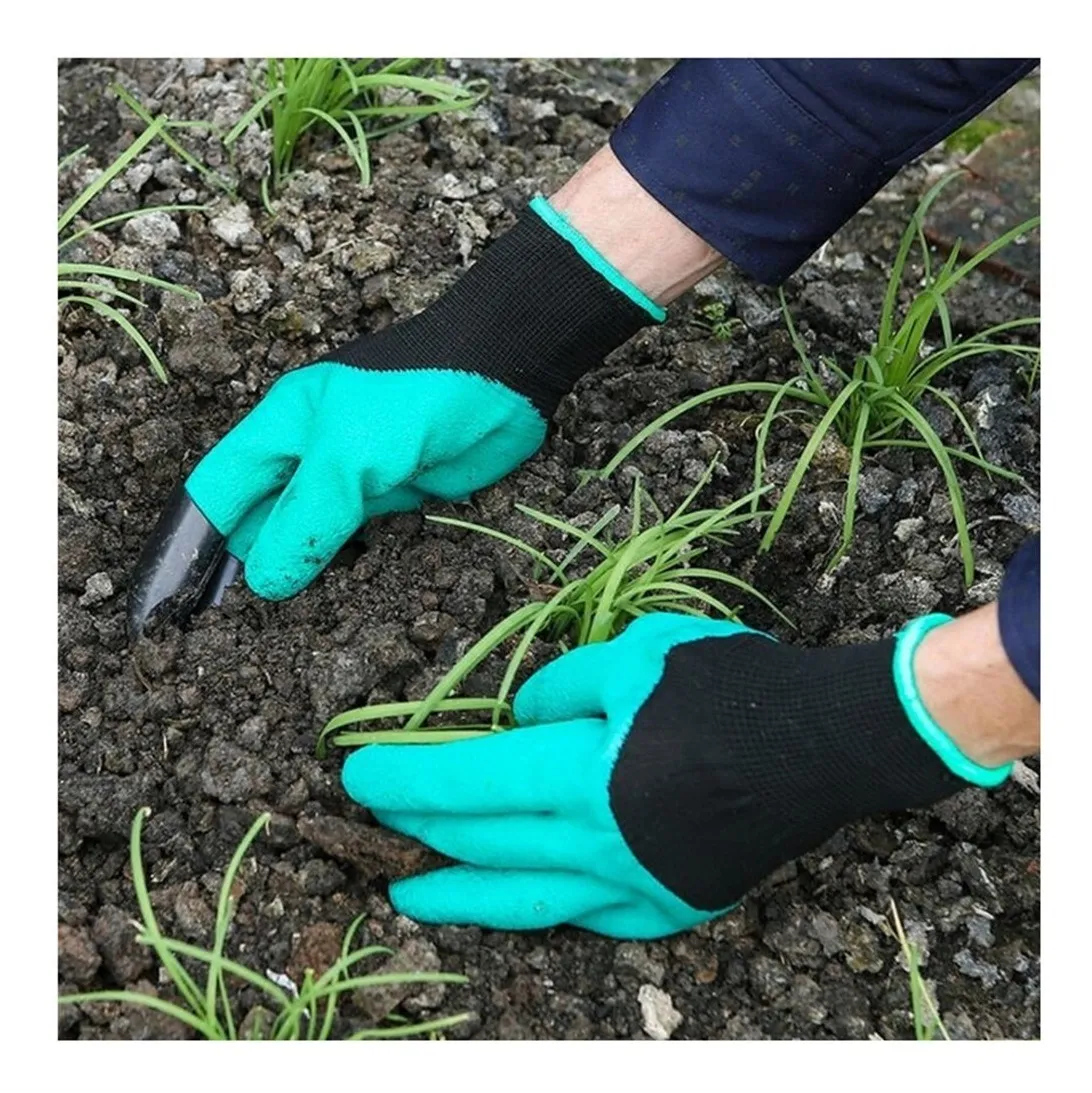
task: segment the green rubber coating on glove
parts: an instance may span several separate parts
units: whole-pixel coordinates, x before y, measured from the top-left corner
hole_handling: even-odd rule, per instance
[[[919,735],[941,759],[952,772],[969,783],[986,788],[993,788],[1004,782],[1012,772],[1012,762],[993,768],[982,766],[965,755],[934,719],[926,707],[918,688],[913,665],[917,648],[927,633],[938,626],[951,622],[953,617],[938,613],[914,619],[897,633],[893,669],[897,693],[911,723]]]
[[[245,580],[257,595],[274,600],[289,597],[308,585],[367,519],[382,514],[417,509],[426,498],[461,500],[499,479],[537,451],[545,438],[546,422],[527,399],[497,382],[469,372],[438,369],[372,371],[324,361],[284,374],[252,411],[204,456],[185,484],[190,497],[219,532],[228,537],[230,551],[245,561]]]
[[[383,823],[467,864],[396,882],[389,891],[394,908],[412,918],[434,923],[474,924],[501,929],[537,929],[568,923],[616,938],[645,939],[677,933],[732,910],[699,911],[677,897],[646,870],[627,846],[611,811],[609,789],[613,768],[636,716],[661,679],[669,650],[684,642],[756,632],[742,625],[673,614],[653,614],[637,619],[615,640],[579,647],[541,668],[517,693],[513,709],[521,727],[488,737],[434,746],[374,745],[356,750],[345,762],[341,779],[348,794]]]

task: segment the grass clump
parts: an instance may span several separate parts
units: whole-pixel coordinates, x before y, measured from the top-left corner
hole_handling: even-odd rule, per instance
[[[841,542],[831,562],[832,567],[844,555],[852,540],[861,463],[867,454],[882,448],[907,447],[929,450],[942,472],[951,502],[967,585],[973,581],[974,563],[961,487],[955,469],[956,460],[1022,484],[1022,476],[985,460],[972,427],[955,401],[936,385],[944,372],[959,361],[986,354],[1006,354],[1037,367],[1041,349],[997,338],[1040,323],[1037,315],[997,324],[965,340],[954,337],[947,296],[957,284],[1003,248],[1039,226],[1040,216],[1024,221],[961,262],[959,241],[941,265],[934,264],[924,233],[924,218],[939,194],[960,172],[945,176],[924,195],[903,234],[886,289],[877,337],[870,349],[845,366],[827,356],[813,361],[781,295],[785,320],[803,370],[786,383],[743,382],[712,389],[680,403],[640,430],[599,473],[609,475],[653,434],[684,413],[708,401],[738,394],[770,395],[768,407],[757,430],[753,480],[756,488],[764,478],[766,444],[773,421],[794,412],[781,409],[786,400],[802,404],[811,421],[810,435],[766,527],[760,550],[769,550],[824,439],[833,434],[849,452]],[[971,451],[946,445],[918,406],[927,395],[951,411],[970,444]],[[912,246],[918,242],[924,269],[922,283],[906,310],[898,314],[898,300]],[[935,324],[939,329],[939,347],[928,345],[925,336]]]
[[[218,903],[211,951],[163,936],[152,907],[141,854],[141,828],[151,809],[138,810],[131,828],[130,863],[141,919],[137,941],[152,948],[180,998],[177,1002],[133,991],[109,990],[61,996],[58,1003],[79,1004],[117,1002],[143,1006],[171,1016],[209,1040],[261,1039],[266,1040],[324,1040],[332,1038],[339,1002],[345,993],[400,983],[466,982],[465,977],[451,973],[411,972],[363,975],[353,974],[358,964],[377,955],[391,955],[391,950],[376,945],[353,949],[353,941],[363,916],[355,920],[345,934],[339,959],[318,978],[309,969],[299,987],[279,976],[264,975],[225,956],[225,948],[234,908],[232,890],[245,854],[270,817],[267,812],[256,819],[238,846],[225,872]],[[387,1039],[434,1033],[467,1019],[466,1013],[414,1024],[400,1023],[358,1030],[346,1039]],[[251,986],[263,995],[265,1004],[255,1008],[242,1024],[236,1018],[228,992],[229,978]],[[204,985],[190,969],[206,968]]]
[[[321,128],[332,130],[358,168],[363,186],[371,181],[369,142],[387,134],[413,125],[426,116],[471,107],[482,99],[487,89],[481,80],[462,85],[434,78],[439,71],[439,61],[400,57],[385,63],[372,59],[310,58],[272,58],[265,61],[261,81],[265,90],[224,139],[229,148],[256,119],[272,132],[271,176],[262,183],[267,205],[270,192],[276,193],[293,167],[302,143]]]
[[[503,531],[447,517],[429,516],[429,520],[491,536],[527,554],[535,563],[533,586],[542,597],[515,610],[477,641],[422,700],[382,704],[345,711],[329,721],[319,735],[318,754],[324,756],[328,745],[348,747],[377,742],[434,743],[482,735],[513,725],[509,696],[519,669],[537,636],[559,643],[559,651],[612,638],[630,621],[651,611],[672,611],[704,617],[708,613],[735,620],[738,610],[697,582],[707,583],[755,597],[784,619],[773,604],[743,579],[696,563],[712,544],[725,543],[739,525],[754,519],[751,503],[759,498],[750,494],[724,507],[696,509],[693,503],[710,478],[718,461],[713,460],[691,492],[675,510],[664,516],[644,491],[639,476],[635,479],[629,518],[622,521],[620,505],[611,506],[589,529],[581,529],[557,517],[519,504],[519,512],[565,535],[573,544],[559,562],[522,540]],[[495,697],[451,697],[487,658],[514,640],[500,687]],[[453,727],[429,722],[436,715],[469,713],[481,714],[479,722]],[[349,725],[402,718],[402,727],[392,730],[352,731]],[[583,575],[573,576],[574,563],[589,553],[599,558]],[[655,522],[642,530],[642,514],[651,511]],[[612,533],[620,522],[624,534],[618,539]]]
[[[903,928],[896,904],[892,899],[890,909],[895,936],[899,942],[908,975],[912,1014],[915,1037],[918,1041],[931,1041],[939,1034],[945,1040],[951,1039],[939,1014],[939,1010],[931,992],[921,973],[921,958],[917,946],[909,940]]]
[[[86,307],[119,327],[140,350],[155,375],[165,384],[168,380],[166,371],[156,352],[125,311],[131,308],[144,308],[148,306],[144,299],[134,294],[148,288],[171,292],[196,300],[202,298],[196,291],[135,270],[93,263],[65,260],[65,252],[80,239],[104,228],[156,212],[168,212],[204,208],[200,205],[180,204],[142,207],[87,223],[79,219],[81,212],[154,141],[161,138],[173,149],[179,150],[188,162],[197,162],[170,137],[168,130],[172,123],[162,116],[153,118],[121,88],[115,87],[115,91],[147,124],[142,133],[103,171],[85,187],[59,215],[57,224],[59,257],[58,278],[59,310],[74,305]],[[59,162],[58,171],[66,169],[87,149],[84,145]]]

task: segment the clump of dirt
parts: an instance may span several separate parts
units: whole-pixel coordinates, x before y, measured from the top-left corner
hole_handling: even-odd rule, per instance
[[[287,603],[263,603],[239,587],[189,628],[129,646],[123,625],[126,577],[168,491],[280,373],[357,334],[413,313],[444,289],[536,191],[550,191],[593,152],[666,62],[462,62],[458,72],[489,77],[493,93],[470,113],[442,116],[374,144],[374,184],[365,190],[337,149],[314,150],[269,217],[257,190],[266,151],[260,134],[246,139],[233,165],[213,138],[187,130],[186,144],[240,188],[234,200],[154,145],[94,203],[98,216],[163,203],[209,203],[208,210],[168,213],[177,230],[96,233],[82,242],[87,252],[200,290],[201,304],[166,296],[139,322],[167,360],[172,383],[162,387],[124,334],[82,311],[66,311],[60,327],[59,537],[59,975],[63,991],[112,986],[161,991],[149,954],[134,942],[127,840],[134,811],[148,804],[145,856],[162,927],[180,938],[206,940],[223,868],[256,813],[269,808],[275,817],[240,875],[244,886],[228,949],[256,967],[294,974],[329,959],[346,924],[364,911],[360,941],[407,950],[418,966],[465,973],[467,986],[434,986],[381,1001],[409,1018],[469,1009],[475,1017],[448,1037],[629,1039],[646,1035],[641,999],[669,997],[676,1038],[898,1038],[912,1035],[906,973],[882,918],[894,897],[955,1038],[1037,1038],[1039,1025],[1039,833],[1037,797],[1016,781],[991,794],[973,789],[927,811],[864,820],[768,878],[735,913],[674,939],[624,944],[566,927],[532,935],[420,926],[391,911],[386,883],[437,861],[418,845],[377,827],[339,788],[339,757],[316,759],[315,734],[329,716],[353,704],[419,697],[490,624],[529,598],[527,567],[504,545],[407,514],[376,520],[311,589]],[[701,501],[722,504],[749,490],[759,402],[711,402],[653,438],[613,480],[582,483],[581,469],[600,466],[643,424],[687,395],[740,378],[787,379],[796,367],[774,293],[727,273],[701,284],[661,327],[639,334],[565,400],[542,453],[458,512],[551,548],[561,541],[514,512],[515,500],[588,522],[613,503],[627,504],[636,467],[661,507],[679,503],[718,451],[723,459]],[[709,560],[752,581],[796,623],[793,632],[759,604],[743,604],[746,621],[804,645],[877,639],[924,610],[959,612],[995,596],[1005,563],[1040,519],[1036,495],[976,471],[962,474],[977,559],[977,582],[966,590],[943,479],[927,453],[903,450],[867,460],[853,551],[834,573],[824,572],[840,533],[843,457],[834,447],[808,477],[772,554],[760,555],[751,529]],[[100,89],[119,79],[155,111],[229,127],[252,99],[241,62],[67,62],[60,71],[62,153],[90,140],[90,151],[61,176],[62,202],[129,142],[142,125]],[[889,260],[939,150],[903,173],[785,286],[799,328],[823,351],[848,359],[873,336]],[[983,359],[945,375],[946,387],[976,423],[986,456],[1039,481],[1038,397],[1008,362]],[[169,1020],[116,1006],[62,1007],[60,1036],[85,1039],[184,1036]],[[1038,309],[1015,285],[976,276],[952,300],[953,323],[964,333]],[[783,483],[807,438],[798,418],[773,429],[770,476]],[[692,321],[697,306],[717,299],[745,325],[722,344]],[[365,1003],[346,1003],[345,1028],[382,1017]],[[957,425],[934,405],[929,420],[955,443]],[[475,689],[497,685],[498,668],[480,671]]]

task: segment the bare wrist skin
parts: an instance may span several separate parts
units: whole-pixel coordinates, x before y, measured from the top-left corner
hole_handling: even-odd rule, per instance
[[[655,200],[624,169],[608,145],[603,147],[549,200],[608,262],[658,304],[666,306],[724,263],[723,257]]]
[[[934,629],[923,638],[914,660],[914,671],[921,699],[936,722],[969,759],[985,767],[997,767],[1040,750],[1040,707],[1012,667],[1002,645],[996,604],[990,604]]]

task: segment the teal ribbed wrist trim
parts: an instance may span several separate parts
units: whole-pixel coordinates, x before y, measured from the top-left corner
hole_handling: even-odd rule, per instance
[[[634,303],[642,308],[657,322],[663,322],[667,313],[626,278],[591,245],[569,222],[564,215],[553,208],[541,193],[531,201],[530,208],[550,227],[570,243],[587,263]]]
[[[952,621],[952,616],[937,613],[917,618],[906,625],[897,633],[893,665],[896,690],[908,718],[919,735],[940,758],[952,772],[969,783],[987,788],[993,788],[1005,781],[1012,769],[1012,763],[993,768],[982,766],[969,759],[937,723],[927,709],[919,692],[913,666],[915,653],[924,636],[936,627]]]

